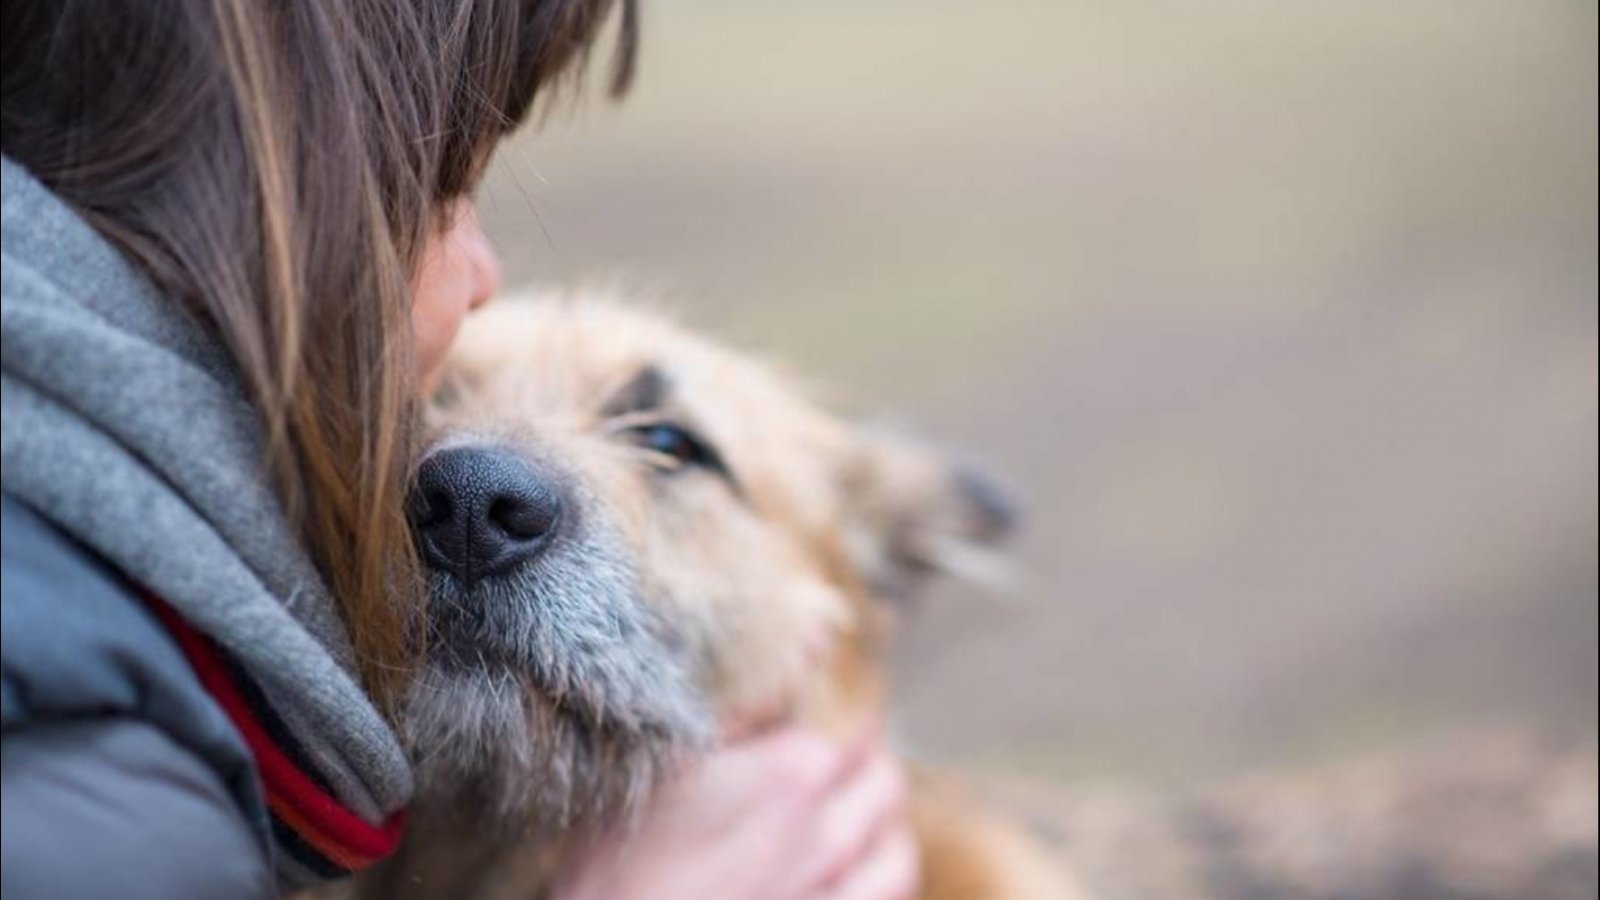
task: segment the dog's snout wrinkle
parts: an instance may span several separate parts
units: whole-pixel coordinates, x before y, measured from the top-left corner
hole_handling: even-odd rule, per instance
[[[432,453],[420,464],[410,513],[424,560],[430,567],[449,572],[467,586],[509,570],[539,554],[555,532],[563,513],[562,493],[556,479],[511,452],[491,448],[457,447]]]

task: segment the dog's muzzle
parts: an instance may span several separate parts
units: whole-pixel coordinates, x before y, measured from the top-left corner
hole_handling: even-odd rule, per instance
[[[496,448],[458,447],[434,452],[422,461],[408,509],[424,562],[434,570],[449,573],[470,590],[479,580],[509,571],[533,559],[550,544],[562,521],[566,502],[558,479],[516,454]]]

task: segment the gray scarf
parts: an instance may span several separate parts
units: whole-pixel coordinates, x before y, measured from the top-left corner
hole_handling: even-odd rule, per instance
[[[328,592],[289,529],[262,475],[261,432],[230,359],[185,312],[156,293],[111,246],[20,166],[3,160],[3,313],[0,318],[0,356],[3,360],[3,487],[168,602],[190,625],[209,636],[250,676],[322,778],[346,807],[373,824],[404,805],[411,792],[411,772],[397,739],[356,682],[351,646]]]

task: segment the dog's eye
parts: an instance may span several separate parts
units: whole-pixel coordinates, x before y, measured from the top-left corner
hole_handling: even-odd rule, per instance
[[[690,430],[672,423],[653,423],[632,428],[628,431],[641,447],[661,456],[673,460],[677,467],[696,466],[726,475],[727,469],[719,454],[708,444]]]
[[[636,427],[632,432],[641,446],[651,451],[673,459],[682,464],[698,464],[707,457],[707,449],[698,437],[686,429],[672,424],[662,423]]]

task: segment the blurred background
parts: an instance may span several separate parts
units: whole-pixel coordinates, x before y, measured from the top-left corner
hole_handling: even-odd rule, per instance
[[[481,199],[512,284],[619,284],[682,310],[689,321],[818,376],[850,410],[881,412],[986,459],[1015,486],[1030,515],[1017,551],[1026,577],[1013,597],[950,590],[930,599],[898,651],[898,725],[921,755],[1039,791],[1129,783],[1177,793],[1269,770],[1324,766],[1477,735],[1523,734],[1592,748],[1597,704],[1597,14],[1592,2],[1219,3],[645,0],[642,73],[621,108],[590,98],[505,149]]]

